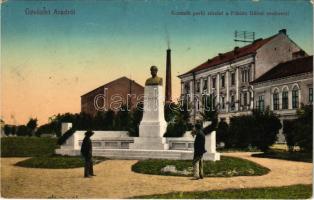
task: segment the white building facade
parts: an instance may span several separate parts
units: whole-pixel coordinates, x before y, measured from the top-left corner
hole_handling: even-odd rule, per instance
[[[267,107],[279,116],[282,121],[288,119],[295,119],[297,109],[304,105],[309,105],[313,103],[313,56],[308,56],[296,59],[283,63],[279,64],[256,80],[251,83],[254,89],[254,94],[255,98],[254,107],[258,109],[263,110]]]
[[[281,62],[285,62],[294,59],[295,56],[304,51],[294,42],[289,38],[285,29],[282,29],[277,34],[268,38],[255,40],[253,43],[243,47],[235,47],[234,50],[226,53],[220,54],[186,73],[179,76],[181,80],[181,101],[187,101],[191,104],[192,112],[195,116],[206,109],[204,104],[203,97],[210,94],[212,97],[212,101],[219,113],[219,119],[224,119],[228,122],[230,117],[249,113],[254,107],[255,95],[251,82],[255,80]]]

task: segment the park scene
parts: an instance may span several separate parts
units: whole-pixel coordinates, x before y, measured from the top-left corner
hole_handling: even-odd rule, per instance
[[[312,4],[308,1],[291,2],[275,1],[249,1],[168,1],[94,1],[90,2],[70,1],[2,1],[1,56],[1,197],[6,198],[62,198],[160,199],[312,199],[313,143],[313,33]]]

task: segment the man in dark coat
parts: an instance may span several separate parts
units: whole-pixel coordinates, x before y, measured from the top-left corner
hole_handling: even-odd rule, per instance
[[[93,172],[93,168],[92,153],[92,143],[90,137],[94,134],[92,131],[88,131],[85,133],[85,137],[82,143],[81,149],[81,153],[84,158],[85,163],[84,172],[84,177],[87,178],[93,176],[95,176]]]
[[[202,129],[202,127],[201,122],[197,122],[195,125],[195,129],[194,134],[196,134],[196,137],[194,143],[194,152],[193,165],[194,179],[198,179],[201,178],[201,180],[204,176],[203,171],[203,154],[206,153],[205,144],[205,135]]]

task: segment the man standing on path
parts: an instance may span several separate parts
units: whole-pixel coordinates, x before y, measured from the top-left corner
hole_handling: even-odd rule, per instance
[[[92,177],[90,176],[95,176],[93,172],[93,168],[92,153],[92,143],[90,137],[94,134],[92,131],[88,131],[85,133],[85,137],[82,143],[81,149],[81,153],[84,158],[85,163],[84,172],[84,177],[87,178]]]
[[[205,144],[205,135],[202,129],[202,125],[200,121],[198,121],[195,125],[195,131],[193,131],[196,136],[194,144],[194,149],[193,168],[194,180],[201,179],[204,177],[203,170],[203,154],[206,153]]]

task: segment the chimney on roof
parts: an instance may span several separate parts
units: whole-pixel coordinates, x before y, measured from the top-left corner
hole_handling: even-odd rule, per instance
[[[218,55],[221,60],[223,58],[223,54],[221,53],[218,54]]]
[[[301,51],[293,52],[292,55],[293,60],[294,59],[301,58],[307,56],[307,55],[304,50],[299,50]]]
[[[235,47],[234,48],[234,54],[237,54],[239,49],[239,47],[237,46]]]
[[[254,39],[253,44],[255,43],[263,40],[263,38],[259,38],[255,40]]]
[[[171,50],[169,49],[167,49],[166,62],[166,81],[165,98],[165,102],[168,103],[172,102],[172,95],[171,78]]]
[[[282,33],[286,35],[287,35],[287,30],[286,29],[282,29],[278,31],[278,33]]]

